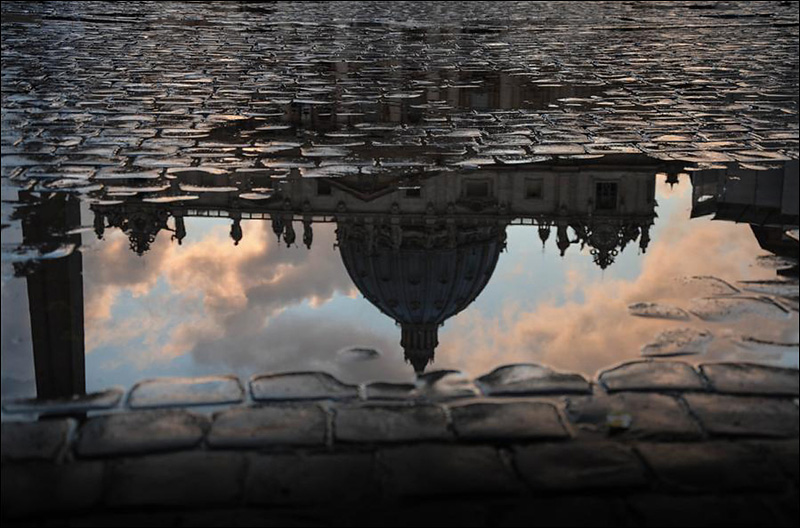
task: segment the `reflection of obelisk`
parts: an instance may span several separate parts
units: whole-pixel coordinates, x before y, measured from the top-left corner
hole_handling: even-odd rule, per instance
[[[83,313],[82,256],[76,249],[67,257],[41,260],[35,263],[27,274],[27,286],[34,358],[37,398],[44,399],[67,397],[85,392],[84,324]],[[53,233],[63,232],[80,225],[80,204],[78,199],[64,194],[56,194],[37,200],[35,210],[24,217],[22,223],[24,243],[45,251],[63,243],[80,245],[80,234],[59,238],[58,243],[53,244]]]
[[[401,326],[401,341],[406,361],[410,362],[417,373],[421,373],[433,359],[438,340],[438,329],[445,321],[463,310],[474,301],[489,281],[505,243],[505,226],[492,223],[459,225],[443,223],[432,225],[393,225],[374,221],[361,224],[339,223],[337,237],[343,262],[352,280],[359,290],[371,303]]]

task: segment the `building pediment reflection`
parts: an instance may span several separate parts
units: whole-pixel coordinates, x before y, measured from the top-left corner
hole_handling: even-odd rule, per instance
[[[530,226],[531,243],[544,243],[552,236],[562,256],[574,246],[588,249],[595,263],[605,270],[627,245],[636,243],[641,252],[646,250],[655,216],[655,174],[676,168],[644,157],[561,160],[548,164],[474,171],[409,174],[352,174],[337,178],[304,178],[296,175],[264,182],[264,175],[253,175],[257,182],[244,179],[237,186],[243,190],[273,188],[271,197],[255,201],[240,198],[242,193],[202,193],[191,202],[149,203],[134,199],[112,204],[93,204],[98,237],[109,227],[119,228],[129,237],[131,250],[144,255],[160,231],[168,231],[179,244],[187,235],[184,218],[195,216],[226,217],[231,220],[231,237],[236,244],[242,239],[241,219],[267,220],[278,239],[290,246],[299,243],[297,230],[302,230],[301,242],[311,248],[315,223],[334,223],[339,253],[350,278],[366,299],[400,326],[405,357],[420,373],[433,358],[439,326],[471,304],[485,288],[506,245],[506,230],[511,225]],[[181,185],[212,184],[205,175],[189,171],[172,180],[178,190]]]

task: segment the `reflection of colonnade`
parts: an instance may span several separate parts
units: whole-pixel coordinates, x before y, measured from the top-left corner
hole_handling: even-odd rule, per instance
[[[797,276],[798,272],[797,260],[799,256],[797,239],[786,234],[789,230],[798,228],[800,216],[798,210],[799,164],[798,160],[791,160],[778,167],[765,170],[740,167],[729,167],[692,172],[692,217],[712,216],[714,220],[748,223],[762,249],[794,261],[794,265],[778,272],[779,274]]]
[[[534,225],[543,244],[555,231],[555,242],[562,256],[573,244],[588,248],[596,264],[605,269],[628,244],[638,241],[639,250],[645,251],[650,240],[649,231],[655,217],[655,173],[670,167],[646,158],[626,157],[624,162],[608,157],[594,160],[563,160],[547,165],[460,172],[444,172],[424,178],[375,174],[353,174],[337,178],[303,178],[295,175],[275,181],[246,181],[241,188],[276,188],[272,197],[255,202],[241,199],[238,193],[206,193],[186,204],[144,203],[133,199],[116,205],[93,205],[98,236],[108,227],[121,228],[128,236],[133,250],[142,255],[162,230],[169,230],[179,243],[187,236],[184,220],[186,216],[214,216],[231,218],[231,236],[236,244],[242,239],[241,219],[253,218],[269,219],[274,234],[289,246],[297,242],[296,224],[302,226],[302,242],[309,248],[313,242],[313,223],[328,222],[337,224],[337,242],[342,260],[355,285],[370,302],[401,326],[401,342],[407,358],[419,372],[432,360],[439,326],[473,302],[489,281],[505,244],[508,225]],[[221,174],[219,182],[208,181],[209,175],[186,171],[175,178],[178,185],[230,185]]]
[[[50,252],[69,251],[67,256],[17,263],[16,272],[26,278],[37,397],[41,399],[67,398],[85,393],[84,318],[82,267],[82,254],[70,248],[80,246],[80,234],[67,235],[57,240],[53,236],[53,232],[65,232],[80,226],[80,202],[77,197],[64,193],[34,195],[21,191],[18,198],[25,206],[21,220],[24,245],[46,254]]]

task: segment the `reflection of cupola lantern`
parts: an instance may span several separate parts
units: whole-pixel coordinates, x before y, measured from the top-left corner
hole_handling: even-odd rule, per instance
[[[233,217],[233,222],[231,226],[230,235],[234,242],[234,245],[238,246],[239,243],[243,237],[243,234],[241,226],[241,219],[237,217]]]
[[[455,225],[432,218],[426,225],[389,225],[369,219],[356,223],[340,222],[337,229],[337,240],[344,265],[357,288],[371,303],[401,326],[401,343],[406,360],[411,363],[418,374],[433,360],[438,340],[438,328],[449,318],[462,311],[475,300],[487,283],[493,272],[505,242],[505,226],[494,223],[481,225],[469,224]]]
[[[404,350],[404,354],[405,360],[411,364],[417,374],[421,374],[429,363],[433,362],[435,349],[438,344],[438,324],[401,324],[401,339],[400,343]]]

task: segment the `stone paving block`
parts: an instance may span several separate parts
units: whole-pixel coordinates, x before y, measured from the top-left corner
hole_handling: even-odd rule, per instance
[[[207,376],[192,378],[162,378],[145,380],[136,384],[133,388],[129,397],[128,402],[131,408],[150,408],[197,405],[209,405],[241,402],[244,394],[241,384],[236,376]]]
[[[800,378],[798,369],[781,368],[763,365],[736,363],[708,363],[700,366],[701,371],[716,391],[723,393],[761,395],[778,395],[797,396],[800,391]]]
[[[369,400],[411,400],[418,397],[418,393],[416,385],[407,383],[372,382],[365,385],[365,397]]]
[[[790,439],[786,440],[753,440],[746,444],[766,454],[771,459],[773,464],[781,469],[785,475],[797,485],[800,478],[800,455],[798,451],[800,444],[797,439]]]
[[[116,407],[121,400],[124,392],[121,388],[112,388],[106,390],[64,399],[50,400],[28,399],[14,400],[2,403],[3,412],[10,413],[66,414],[85,413],[89,411],[110,409]]]
[[[375,472],[372,453],[343,453],[335,454],[317,453],[315,454],[291,454],[257,455],[251,459],[248,474],[245,493],[246,501],[251,504],[281,505],[286,504],[351,503],[369,501],[379,498],[379,482]]]
[[[79,456],[108,456],[190,448],[196,446],[201,440],[208,426],[208,418],[182,410],[153,410],[151,411],[137,411],[91,418],[81,427],[76,445],[76,451]]]
[[[424,496],[474,494],[499,495],[520,492],[521,487],[510,468],[505,465],[496,449],[483,446],[456,446],[419,444],[421,445],[382,449],[378,453],[379,464],[385,471],[384,488],[387,495]]]
[[[426,373],[418,376],[417,383],[417,390],[419,397],[434,400],[443,400],[448,399],[467,398],[476,396],[478,392],[473,382],[462,373],[454,370],[440,370]]]
[[[24,464],[4,464],[2,470],[2,517],[37,516],[50,512],[62,512],[72,510],[85,510],[97,504],[103,490],[104,463],[98,462],[79,462],[60,465],[40,462]]]
[[[700,427],[684,408],[677,399],[671,396],[660,394],[627,392],[608,395],[600,393],[590,397],[575,396],[568,400],[566,413],[569,420],[580,427],[589,428],[610,433],[642,438],[699,438],[702,434]]]
[[[602,496],[596,497],[577,495],[573,495],[542,498],[529,498],[521,504],[517,503],[510,504],[496,513],[495,526],[502,526],[526,528],[541,526],[546,527],[567,527],[586,526],[609,527],[627,526],[632,525],[627,514],[624,502],[619,498],[612,496]]]
[[[600,373],[599,382],[609,391],[678,391],[705,390],[702,379],[694,369],[686,363],[669,361],[636,361],[626,363]]]
[[[511,441],[527,438],[569,438],[568,433],[555,406],[549,403],[539,402],[511,402],[507,403],[477,403],[449,407],[455,433],[460,438],[471,440],[492,440]]]
[[[716,442],[695,443],[638,443],[635,448],[660,480],[670,488],[679,491],[775,490],[787,489],[790,485],[780,469],[766,453],[761,453],[752,447],[731,442]]]
[[[277,404],[263,407],[245,408],[235,408],[216,414],[208,436],[209,445],[216,448],[252,448],[273,445],[321,445],[325,443],[327,427],[327,416],[323,409],[315,405],[281,405]]]
[[[342,406],[335,408],[334,430],[336,440],[350,442],[389,442],[435,440],[449,440],[452,436],[447,429],[447,420],[443,409],[435,405],[421,404],[412,406],[400,405],[381,405],[367,404],[363,405]]]
[[[663,494],[636,495],[628,499],[630,506],[646,527],[682,527],[686,526],[709,527],[733,526],[738,527],[769,526],[782,525],[771,509],[767,507],[759,495],[716,496],[712,495],[686,496],[672,496]]]
[[[219,504],[231,504],[241,495],[245,464],[244,454],[224,452],[192,451],[139,457],[117,461],[111,464],[106,501],[111,507],[172,506],[185,506]]]
[[[701,394],[685,394],[684,398],[692,412],[697,416],[704,429],[713,435],[741,436],[798,437],[798,408],[792,401],[782,399]]]
[[[331,399],[335,400],[348,399],[354,399],[358,397],[358,390],[356,386],[344,384],[329,374],[322,372],[295,372],[297,373],[274,374],[258,376],[252,379],[250,383],[250,388],[253,399],[258,400],[300,400]]]
[[[75,423],[72,419],[50,419],[33,422],[3,422],[0,428],[0,435],[2,439],[0,443],[0,451],[4,462],[8,460],[47,460],[54,461],[66,445],[68,436]]]
[[[592,388],[587,380],[578,374],[567,374],[554,371],[550,368],[534,364],[517,364],[500,367],[487,374],[476,379],[476,383],[483,393],[490,396],[515,395],[557,394],[590,393]]]
[[[644,466],[629,447],[616,443],[610,442],[572,441],[574,442],[533,444],[528,446],[514,448],[514,463],[522,476],[534,489],[551,490],[566,490],[620,488],[632,488],[647,485]]]

